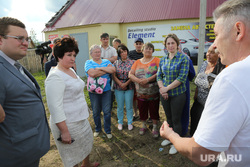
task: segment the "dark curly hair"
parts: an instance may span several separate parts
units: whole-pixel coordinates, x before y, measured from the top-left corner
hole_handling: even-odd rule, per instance
[[[125,44],[120,44],[118,47],[117,51],[118,55],[118,57],[121,57],[120,53],[121,55],[121,50],[125,51],[126,50],[128,55],[129,51]]]
[[[76,38],[70,37],[65,37],[60,40],[58,40],[55,44],[53,48],[54,55],[56,59],[57,63],[59,58],[63,58],[65,53],[68,52],[69,52],[75,51],[76,54],[78,54],[79,50],[77,42],[75,39]]]

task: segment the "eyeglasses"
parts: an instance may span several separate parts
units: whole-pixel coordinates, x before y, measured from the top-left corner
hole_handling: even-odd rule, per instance
[[[4,37],[9,37],[17,39],[19,42],[24,43],[26,40],[29,44],[30,40],[29,37],[25,38],[24,36],[14,36],[8,35],[4,35]]]

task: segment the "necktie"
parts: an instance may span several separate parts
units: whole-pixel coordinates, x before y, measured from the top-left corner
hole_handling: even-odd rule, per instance
[[[26,77],[26,75],[23,70],[22,67],[22,65],[18,62],[16,61],[14,64],[14,65],[18,70],[20,73]]]
[[[33,83],[29,77],[25,74],[21,64],[20,63],[16,61],[14,64],[14,65],[22,75],[30,81],[33,85],[35,87],[34,83]]]
[[[21,69],[22,67],[20,63],[16,61],[14,65],[21,73]]]

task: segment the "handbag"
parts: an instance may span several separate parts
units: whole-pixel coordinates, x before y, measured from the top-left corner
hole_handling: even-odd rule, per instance
[[[107,79],[105,78],[99,77],[93,78],[89,76],[88,75],[87,84],[87,90],[92,93],[101,94],[102,94],[105,87],[107,83]]]

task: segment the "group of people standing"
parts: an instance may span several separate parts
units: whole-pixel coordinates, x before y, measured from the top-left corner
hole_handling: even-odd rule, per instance
[[[178,37],[174,34],[168,34],[165,39],[164,44],[167,50],[167,55],[160,59],[153,56],[154,46],[152,43],[144,43],[142,38],[135,39],[135,47],[141,49],[138,53],[138,49],[129,52],[128,48],[123,44],[119,44],[116,49],[108,45],[109,37],[107,33],[103,33],[100,37],[101,45],[91,45],[89,52],[92,59],[86,61],[85,66],[85,70],[87,77],[87,87],[89,94],[95,124],[94,137],[98,136],[102,130],[101,115],[103,111],[103,116],[104,130],[108,139],[112,139],[111,126],[111,114],[113,99],[113,90],[117,103],[117,108],[118,130],[122,130],[124,125],[124,103],[126,107],[126,112],[128,127],[128,131],[133,129],[133,120],[136,116],[138,107],[141,126],[139,130],[139,135],[144,135],[147,130],[146,122],[150,115],[153,123],[152,136],[155,138],[159,137],[159,130],[158,126],[159,116],[159,109],[160,101],[163,106],[168,123],[172,129],[182,137],[187,133],[189,117],[189,80],[194,79],[195,73],[191,59],[180,50],[180,43]],[[50,122],[53,135],[56,141],[59,152],[65,165],[68,166],[79,163],[83,159],[83,166],[90,165],[89,160],[89,156],[93,143],[93,137],[91,128],[87,119],[89,115],[84,95],[82,90],[85,84],[77,75],[72,68],[76,56],[79,51],[77,44],[74,38],[66,37],[55,43],[53,50],[54,57],[58,62],[57,66],[51,69],[45,83],[48,105],[51,115]],[[173,145],[169,149],[169,154],[174,154],[178,152]],[[164,140],[161,145],[165,146],[171,143],[169,140]],[[74,149],[75,155],[69,157],[67,153],[73,151],[70,149]],[[69,110],[69,106],[74,106],[74,109]],[[208,56],[208,62],[213,59]],[[77,129],[82,129],[80,134]],[[94,163],[95,167],[100,164]]]
[[[174,34],[170,34],[165,38],[164,45],[168,51],[166,56],[160,59],[153,56],[154,49],[154,45],[150,43],[144,43],[143,39],[137,38],[134,43],[136,49],[129,52],[128,48],[118,40],[119,44],[116,49],[108,45],[109,37],[107,33],[103,33],[100,37],[101,45],[92,45],[89,52],[92,59],[87,61],[85,65],[85,71],[88,78],[87,84],[95,126],[94,137],[98,136],[102,129],[100,114],[103,110],[104,122],[104,130],[108,138],[112,138],[111,127],[111,114],[113,99],[113,88],[117,104],[118,129],[123,130],[124,110],[124,103],[126,107],[126,113],[128,125],[128,131],[133,129],[133,120],[138,117],[137,108],[139,109],[139,115],[141,122],[139,134],[144,135],[147,130],[146,121],[150,116],[153,122],[152,135],[156,139],[159,135],[159,130],[157,126],[159,119],[159,108],[160,100],[163,107],[170,127],[181,136],[186,133],[187,123],[183,123],[184,117],[184,107],[188,98],[186,94],[189,90],[188,76],[191,81],[195,74],[191,61],[185,54],[179,51],[179,38]],[[49,68],[45,82],[45,89],[48,107],[50,112],[50,125],[51,131],[63,162],[65,166],[77,166],[78,163],[82,162],[82,167],[94,166],[98,166],[100,163],[90,163],[89,157],[93,144],[93,134],[92,129],[88,121],[89,113],[83,90],[85,86],[84,81],[78,76],[73,68],[75,64],[75,59],[79,51],[77,41],[71,37],[64,38],[55,40],[53,48],[53,57],[57,63]],[[209,71],[218,60],[212,56],[208,56],[208,63],[204,63],[207,67],[207,71]],[[5,117],[5,112],[0,105],[1,122]],[[168,153],[173,154],[177,152],[173,145]],[[162,143],[163,147],[171,142],[165,139]],[[3,51],[4,47],[2,47],[1,56],[8,60]],[[21,39],[21,44],[26,46],[25,39]],[[15,21],[21,25],[16,27],[23,29],[23,25],[16,20]],[[35,79],[28,77],[28,83]],[[40,161],[34,161],[35,167]],[[35,81],[32,86],[38,87]],[[30,75],[26,72],[25,78]],[[45,127],[46,136],[49,136]],[[209,50],[208,55],[213,53]],[[7,35],[1,39],[6,39]],[[199,96],[199,86],[198,88],[198,98]],[[5,123],[9,121],[8,118]]]
[[[164,46],[167,50],[166,55],[160,59],[156,57],[153,57],[154,45],[150,43],[144,43],[142,38],[135,39],[134,43],[136,50],[131,51],[118,39],[114,39],[113,43],[117,50],[118,55],[108,56],[113,54],[115,49],[107,44],[105,49],[103,47],[104,42],[100,45],[93,45],[90,49],[90,54],[92,59],[87,61],[85,65],[85,70],[88,76],[94,78],[99,77],[107,79],[106,86],[101,94],[94,92],[89,92],[95,125],[94,137],[98,136],[101,130],[101,121],[100,114],[103,110],[104,118],[104,129],[109,139],[112,138],[111,129],[111,113],[113,100],[112,99],[112,89],[113,87],[117,105],[118,130],[123,130],[124,110],[124,103],[126,107],[126,113],[128,126],[128,130],[133,130],[133,118],[137,117],[137,106],[139,110],[139,115],[141,122],[141,126],[139,132],[140,135],[144,135],[147,130],[146,121],[150,117],[153,123],[152,136],[156,139],[159,135],[159,131],[157,126],[159,119],[159,104],[162,104],[169,125],[177,133],[181,136],[185,136],[188,132],[189,118],[190,96],[189,81],[192,81],[195,76],[195,71],[191,60],[186,54],[182,52],[180,42],[178,38],[175,34],[168,34],[165,39]],[[197,88],[195,96],[195,102],[192,107],[191,122],[191,137],[198,124],[203,108],[204,107],[197,107],[198,100],[200,96],[207,96],[213,82],[206,85],[205,92],[202,91],[199,82],[202,77],[198,77],[204,74],[204,67],[206,72],[202,82],[209,82],[209,77],[213,80],[219,72],[213,72],[218,70],[215,65],[220,65],[220,72],[223,67],[218,58],[218,53],[212,44],[207,53],[207,59],[203,64],[198,76],[195,81]],[[100,41],[109,41],[109,37],[106,32],[100,36]],[[178,152],[172,144],[168,153],[173,154]],[[171,143],[169,140],[164,140],[160,145],[165,146]],[[106,54],[101,54],[104,50]],[[111,79],[114,84],[111,84]]]
[[[153,123],[152,136],[155,138],[159,137],[159,130],[157,126],[159,119],[159,105],[161,101],[168,121],[176,132],[183,136],[187,133],[189,121],[189,92],[189,79],[191,80],[195,77],[195,72],[191,61],[187,55],[178,50],[180,43],[178,37],[174,34],[169,34],[165,39],[164,45],[168,51],[167,55],[160,59],[153,56],[154,46],[152,43],[144,43],[143,39],[139,38],[135,39],[134,44],[136,49],[129,52],[128,48],[117,39],[113,40],[113,44],[120,43],[116,45],[118,57],[114,54],[112,55],[114,48],[108,45],[109,37],[107,33],[103,33],[100,37],[100,41],[102,41],[102,45],[93,45],[90,49],[90,54],[92,59],[87,61],[85,65],[85,70],[88,77],[89,84],[95,77],[107,79],[105,88],[101,94],[91,91],[89,93],[95,126],[94,137],[98,136],[101,131],[101,121],[100,114],[103,110],[104,122],[104,130],[108,138],[112,138],[111,128],[112,92],[112,85],[110,81],[112,79],[114,92],[117,103],[118,130],[123,130],[124,110],[124,103],[126,107],[126,113],[128,126],[128,130],[133,130],[133,118],[138,116],[136,109],[139,108],[139,115],[141,122],[141,126],[139,132],[140,135],[144,135],[147,130],[146,121],[150,117]],[[177,152],[173,145],[168,153],[173,154]],[[170,144],[166,139],[162,143],[163,146]],[[96,90],[100,84],[95,85]],[[135,112],[133,117],[133,107]],[[188,106],[186,107],[187,102]]]

